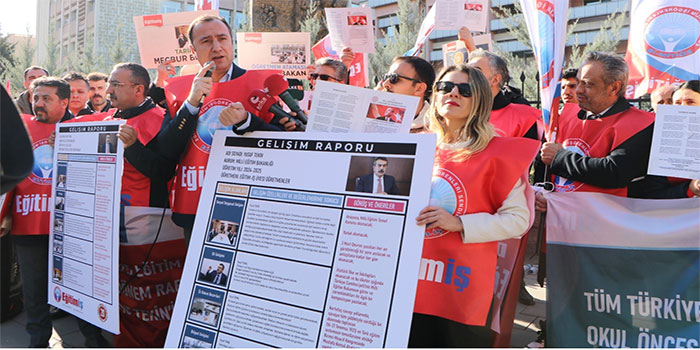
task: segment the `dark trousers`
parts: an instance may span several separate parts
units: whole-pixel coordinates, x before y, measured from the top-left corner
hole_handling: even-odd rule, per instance
[[[52,332],[52,321],[49,313],[48,294],[48,263],[49,235],[38,235],[24,236],[12,235],[15,246],[23,287],[24,304],[26,315],[26,329],[30,337],[29,347],[48,347]],[[101,329],[76,317],[80,331],[87,341],[101,336]]]
[[[491,329],[487,326],[471,326],[449,320],[444,318],[428,315],[414,313],[411,326],[408,347],[413,348],[489,348],[491,343]]]

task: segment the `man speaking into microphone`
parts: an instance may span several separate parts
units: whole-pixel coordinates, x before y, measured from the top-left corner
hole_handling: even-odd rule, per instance
[[[188,245],[201,189],[214,131],[220,129],[283,131],[284,126],[270,124],[246,111],[242,102],[257,83],[259,88],[264,78],[260,79],[253,70],[249,72],[233,64],[234,52],[231,29],[226,20],[218,16],[204,15],[195,19],[188,28],[190,47],[195,54],[202,68],[193,79],[187,97],[166,129],[161,136],[161,141],[171,147],[163,151],[165,156],[180,163],[173,191],[172,206],[174,222],[185,229],[185,238]],[[232,95],[243,96],[236,100],[232,98],[225,108],[219,106],[211,108],[205,102],[205,97],[211,94],[214,83],[224,83],[236,80],[235,91],[231,91]],[[159,70],[159,75],[168,74],[166,70]],[[214,109],[220,109],[217,113],[213,113]],[[284,124],[284,119],[279,122]],[[162,76],[158,80],[164,80]]]

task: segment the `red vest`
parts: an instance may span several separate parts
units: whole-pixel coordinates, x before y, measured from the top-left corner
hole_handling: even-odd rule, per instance
[[[230,130],[218,121],[218,112],[232,102],[241,102],[247,111],[255,114],[255,110],[248,100],[250,92],[255,89],[263,89],[265,80],[268,76],[280,72],[271,70],[248,70],[242,75],[228,82],[214,84],[211,93],[206,99],[200,111],[198,123],[179,165],[171,198],[171,207],[174,213],[185,214],[195,214],[202,187],[214,132],[218,130]],[[185,76],[180,79],[171,79],[166,87],[166,94],[171,112],[182,105],[183,101],[187,98],[193,76]]]
[[[566,104],[559,118],[557,142],[561,142],[565,149],[588,157],[601,158],[608,156],[610,152],[627,140],[653,123],[655,114],[642,111],[633,107],[620,113],[602,118],[591,120],[580,120],[577,115],[580,109],[576,104]],[[572,191],[606,193],[624,197],[627,197],[627,187],[617,188],[603,188],[568,179],[553,174],[553,181],[556,192],[574,192]]]
[[[124,160],[124,168],[122,178],[121,201],[124,205],[148,207],[150,204],[150,179],[137,170],[125,157]],[[137,132],[137,138],[143,145],[147,145],[159,132],[164,118],[165,110],[157,106],[139,115],[125,120],[126,124],[132,126]],[[118,118],[108,117],[104,121],[116,120]]]
[[[21,235],[48,235],[50,230],[50,213],[53,202],[51,196],[51,190],[53,171],[53,147],[49,145],[48,138],[55,129],[57,125],[38,122],[33,115],[21,115],[32,141],[34,161],[34,166],[29,176],[16,186],[9,199],[12,210],[12,234]]]
[[[523,137],[536,122],[540,119],[541,111],[527,105],[511,103],[506,106],[497,110],[492,110],[489,121],[496,128],[496,134],[500,136],[517,137]]]
[[[497,256],[497,242],[463,244],[459,232],[448,232],[437,228],[426,230],[414,312],[436,316],[471,325],[485,325],[493,294]],[[534,158],[539,147],[539,141],[524,138],[494,137],[484,151],[471,156],[467,161],[456,161],[449,160],[455,151],[437,150],[431,192],[431,204],[440,205],[455,216],[459,216],[471,213],[495,213]]]

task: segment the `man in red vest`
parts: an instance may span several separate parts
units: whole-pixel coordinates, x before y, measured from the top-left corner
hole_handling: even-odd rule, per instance
[[[654,117],[652,113],[642,111],[631,106],[624,98],[628,77],[628,68],[623,58],[610,54],[592,51],[585,59],[579,71],[579,81],[576,92],[579,106],[568,103],[560,114],[557,139],[543,144],[541,151],[542,161],[550,166],[555,190],[561,192],[583,191],[607,193],[625,197],[628,195],[628,187],[632,181],[645,175],[649,156]]]
[[[74,118],[68,108],[71,93],[69,84],[61,79],[50,77],[42,77],[33,81],[30,87],[32,92],[34,117],[30,115],[23,115],[23,119],[31,137],[34,156],[34,167],[28,178],[21,182],[8,196],[12,220],[11,233],[16,249],[22,281],[26,315],[26,329],[30,337],[29,347],[48,347],[52,332],[52,323],[49,311],[47,291],[49,236],[50,231],[51,187],[53,173],[53,148],[48,139],[55,128],[55,124]],[[111,345],[102,335],[100,329],[84,321],[77,319],[80,330],[86,340],[85,347],[106,347]]]

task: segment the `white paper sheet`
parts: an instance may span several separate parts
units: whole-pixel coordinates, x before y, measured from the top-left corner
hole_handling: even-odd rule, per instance
[[[372,19],[372,12],[370,8],[362,7],[354,7],[350,8],[325,8],[325,12],[333,50],[340,52],[346,47],[351,48],[354,52],[363,53],[374,53],[375,49],[374,44],[374,33]]]
[[[659,104],[657,110],[648,169],[648,174],[690,179],[700,179],[700,107],[693,106],[667,105]]]
[[[123,164],[123,144],[117,141],[116,133],[123,121],[93,123],[57,123],[53,167],[56,171],[52,185],[53,209],[51,213],[52,228],[49,239],[49,303],[112,333],[119,334],[118,260],[119,238],[119,205]]]

